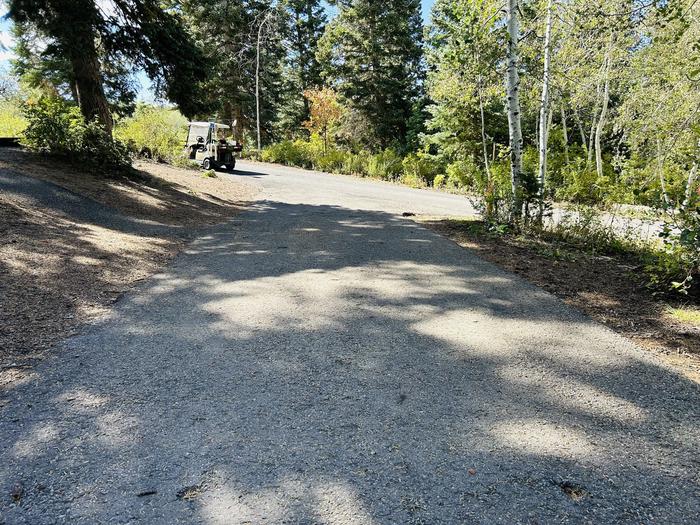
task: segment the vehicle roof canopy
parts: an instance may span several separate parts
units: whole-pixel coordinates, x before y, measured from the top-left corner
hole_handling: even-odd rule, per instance
[[[188,125],[192,127],[203,127],[208,128],[212,123],[206,122],[188,122]],[[230,129],[230,126],[224,124],[218,123],[213,123],[214,124],[217,128],[226,129]]]

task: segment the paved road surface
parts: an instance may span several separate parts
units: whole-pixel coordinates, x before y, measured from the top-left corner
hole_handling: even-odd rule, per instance
[[[396,214],[402,211],[468,214],[469,204],[457,197],[346,178],[243,163],[239,179],[261,185],[260,199],[245,214],[197,239],[173,265],[119,302],[112,316],[65,343],[65,349],[38,367],[33,377],[7,393],[8,402],[0,411],[0,523],[148,523],[329,523],[333,524],[452,523],[699,523],[700,392],[698,386],[551,296]]]

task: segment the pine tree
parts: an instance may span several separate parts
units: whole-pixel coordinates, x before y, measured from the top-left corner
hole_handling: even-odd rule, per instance
[[[101,9],[94,0],[8,0],[9,16],[16,24],[25,24],[34,28],[45,47],[45,56],[59,62],[85,120],[97,119],[109,134],[112,127],[112,115],[107,99],[103,73],[105,63],[115,62],[144,70],[158,88],[159,93],[176,103],[185,115],[193,114],[200,109],[198,88],[208,69],[196,47],[186,32],[176,11],[164,9],[157,0],[112,0],[113,12]]]
[[[394,144],[402,145],[405,140],[414,102],[419,94],[419,87],[422,74],[422,23],[419,0],[388,0],[381,2],[366,0],[338,0],[339,15],[329,23],[319,45],[319,59],[323,65],[325,78],[343,96],[350,108],[349,119],[355,124],[365,122],[366,130],[354,128],[349,132],[362,135],[358,139],[370,147],[387,147]]]
[[[281,103],[278,127],[288,134],[294,134],[302,128],[303,123],[309,119],[309,104],[307,98],[302,94],[307,90],[317,88],[322,85],[321,68],[316,56],[319,40],[323,33],[327,20],[326,12],[320,0],[289,0],[287,6],[289,25],[287,40],[288,53],[284,71],[284,91]]]
[[[213,0],[206,2],[189,0],[182,3],[189,29],[206,52],[209,61],[213,64],[212,74],[205,84],[206,99],[210,105],[210,113],[204,117],[213,117],[222,122],[234,124],[234,135],[241,139],[256,129],[256,108],[255,91],[257,40],[260,31],[260,76],[261,124],[263,136],[270,138],[273,134],[273,124],[276,120],[283,93],[282,84],[282,69],[285,53],[282,44],[285,33],[286,13],[278,4],[256,0]]]

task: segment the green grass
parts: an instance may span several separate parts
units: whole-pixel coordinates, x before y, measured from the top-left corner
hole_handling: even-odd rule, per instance
[[[670,316],[675,319],[684,323],[690,324],[697,327],[700,327],[700,309],[696,308],[688,307],[681,307],[677,308],[668,308],[667,311]]]

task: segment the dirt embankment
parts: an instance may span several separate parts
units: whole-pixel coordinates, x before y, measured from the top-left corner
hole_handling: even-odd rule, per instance
[[[202,227],[224,221],[238,212],[244,202],[252,197],[254,190],[223,175],[217,178],[204,178],[199,172],[150,163],[137,163],[137,177],[110,179],[81,172],[72,167],[17,149],[1,149],[0,155],[0,386],[22,372],[32,358],[40,357],[46,349],[76,330],[79,325],[100,315],[127,289],[157,271],[175,255],[183,243]]]

